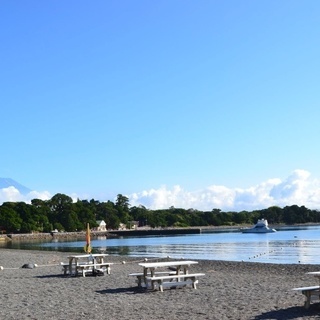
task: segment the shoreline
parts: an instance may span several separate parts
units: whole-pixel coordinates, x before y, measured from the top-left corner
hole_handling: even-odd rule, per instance
[[[142,270],[138,263],[144,261],[145,258],[109,255],[107,261],[114,263],[111,267],[111,274],[99,277],[87,276],[86,278],[63,276],[60,262],[67,262],[67,256],[71,253],[13,249],[0,249],[0,264],[4,269],[0,271],[0,284],[3,289],[0,302],[1,318],[10,319],[33,319],[41,320],[49,317],[53,320],[100,319],[144,320],[163,319],[185,320],[208,319],[216,320],[291,319],[319,319],[320,303],[312,303],[308,310],[303,308],[304,297],[301,293],[293,291],[291,288],[318,284],[318,280],[305,272],[320,271],[320,265],[303,265],[293,264],[289,265],[248,262],[241,262],[198,260],[198,264],[192,267],[192,271],[205,273],[206,277],[200,277],[197,291],[189,287],[177,289],[167,289],[162,293],[158,291],[146,291],[138,289],[133,278],[128,274]],[[37,268],[24,270],[21,266],[27,263],[38,264]],[[156,258],[148,260],[164,261]]]
[[[92,239],[105,236],[105,237],[110,238],[118,237],[126,235],[131,236],[157,235],[190,234],[196,234],[204,232],[217,232],[242,230],[243,228],[250,227],[250,225],[234,225],[232,226],[202,226],[198,227],[176,228],[140,228],[136,230],[123,230],[91,231],[91,235]],[[83,240],[85,239],[86,231],[81,231],[77,232],[61,232],[39,233],[17,234],[0,234],[0,241],[18,241],[41,240],[66,239],[76,239]],[[285,225],[269,225],[270,228],[287,228],[315,226],[319,226],[319,223],[309,223],[305,224]]]

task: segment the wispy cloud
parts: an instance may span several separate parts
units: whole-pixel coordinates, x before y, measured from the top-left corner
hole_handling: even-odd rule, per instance
[[[226,211],[234,211],[262,209],[275,205],[282,207],[289,205],[303,205],[311,209],[316,209],[320,208],[320,180],[312,178],[311,174],[307,171],[303,170],[295,170],[284,180],[277,178],[270,179],[250,188],[229,188],[225,186],[212,185],[200,190],[192,191],[185,190],[181,186],[177,185],[172,188],[162,186],[157,189],[146,190],[128,195],[129,201],[132,206],[137,206],[142,205],[149,209],[166,209],[172,206],[177,208],[194,209],[206,211],[216,208]],[[32,199],[37,199],[48,200],[53,196],[47,191],[40,192],[36,191],[32,191],[26,195],[21,194],[18,189],[11,187],[0,189],[0,203],[8,201],[23,201],[29,204]],[[74,194],[69,194],[74,200],[83,198]],[[95,199],[101,201],[115,199]]]

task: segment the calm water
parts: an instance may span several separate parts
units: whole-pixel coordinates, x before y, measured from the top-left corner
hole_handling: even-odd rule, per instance
[[[210,232],[194,235],[159,236],[145,237],[136,237],[113,239],[106,239],[92,240],[92,246],[95,251],[101,251],[110,254],[149,257],[164,257],[168,256],[175,258],[238,261],[245,261],[288,264],[294,263],[309,264],[320,264],[320,226],[313,226],[311,227],[287,228],[278,229],[278,232],[267,234],[244,234],[240,232]],[[71,242],[59,242],[18,244],[15,248],[37,249],[63,251],[76,251],[83,252],[84,241],[73,241]]]

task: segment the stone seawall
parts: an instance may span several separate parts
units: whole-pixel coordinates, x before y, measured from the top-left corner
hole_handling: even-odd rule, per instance
[[[37,233],[33,234],[8,234],[8,237],[13,241],[20,241],[37,240],[50,240],[52,239],[52,235],[49,233]]]
[[[97,239],[101,237],[112,238],[127,236],[129,237],[134,236],[143,236],[166,235],[189,234],[198,234],[202,232],[202,228],[163,228],[153,229],[149,229],[127,230],[111,230],[103,232],[99,231],[91,231],[91,239]],[[14,234],[2,235],[13,241],[31,241],[35,240],[44,241],[50,241],[54,239],[65,240],[85,240],[86,232],[82,231],[83,232],[61,232],[41,233],[19,234]]]
[[[9,234],[6,236],[9,240],[16,241],[22,241],[37,240],[50,241],[53,239],[60,239],[64,240],[70,239],[81,240],[85,240],[86,234],[85,232],[60,232],[56,233],[41,233],[19,234]],[[103,236],[107,237],[107,232],[91,232],[91,239],[95,239],[95,238]]]
[[[110,231],[110,235],[111,234],[118,236],[149,236],[168,235],[191,234],[200,234],[201,232],[201,228],[161,228],[153,229],[149,229],[127,230],[120,230]]]
[[[12,240],[6,235],[0,235],[0,242],[4,242]]]

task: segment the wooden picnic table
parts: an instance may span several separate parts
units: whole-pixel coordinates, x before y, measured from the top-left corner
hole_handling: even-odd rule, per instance
[[[67,271],[69,271],[69,275],[73,275],[77,276],[81,271],[83,276],[88,272],[97,273],[100,271],[106,270],[109,275],[110,273],[110,267],[112,263],[106,263],[104,260],[105,257],[109,255],[105,254],[83,254],[81,255],[74,255],[68,256],[68,260],[69,260],[68,264],[63,264],[65,275]]]
[[[318,277],[319,285],[309,286],[305,287],[293,288],[294,291],[299,291],[305,296],[305,300],[304,305],[307,310],[309,308],[312,301],[313,300],[320,300],[320,271],[315,271],[313,272],[307,272],[306,274],[315,276],[317,279]]]
[[[139,263],[139,265],[143,267],[145,277],[150,270],[151,276],[153,276],[156,269],[166,267],[170,268],[174,268],[176,272],[178,275],[183,268],[183,273],[186,274],[188,273],[188,269],[190,265],[197,264],[199,263],[196,261],[182,260],[178,260],[180,261],[176,261],[156,262],[149,262]]]
[[[139,280],[139,273],[138,276],[138,285],[148,288],[155,289],[154,284],[157,283],[159,284],[159,289],[163,292],[163,287],[164,281],[171,281],[165,283],[168,287],[169,286],[175,287],[179,285],[184,285],[191,282],[194,288],[196,288],[195,284],[197,283],[197,277],[205,274],[189,274],[189,267],[198,263],[197,261],[183,260],[176,261],[156,262],[145,262],[138,264],[144,268]],[[156,270],[160,268],[168,268],[172,271],[168,271],[167,274],[162,274],[165,272],[157,272]],[[188,279],[188,281],[182,281]],[[161,275],[158,274],[161,273]]]

